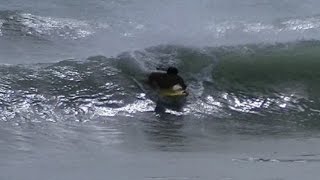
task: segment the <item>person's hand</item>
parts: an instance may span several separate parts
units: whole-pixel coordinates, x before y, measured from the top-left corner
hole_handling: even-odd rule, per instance
[[[186,94],[187,97],[189,94],[186,90],[182,91]]]

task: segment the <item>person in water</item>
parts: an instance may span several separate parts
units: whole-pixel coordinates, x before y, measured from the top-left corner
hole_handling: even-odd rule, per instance
[[[149,76],[147,82],[153,89],[164,90],[169,90],[167,89],[176,90],[183,90],[186,96],[189,94],[185,91],[187,87],[187,86],[184,81],[183,78],[178,75],[178,69],[174,67],[169,67],[166,72],[152,72]],[[164,113],[166,108],[167,108],[180,111],[184,103],[183,99],[181,99],[182,101],[173,102],[164,100],[164,99],[159,98],[157,101],[156,105],[155,110],[157,113]]]
[[[177,68],[173,67],[169,67],[166,72],[167,73],[161,72],[154,72],[149,75],[148,80],[148,84],[152,87],[156,89],[162,89],[185,90],[187,87],[182,78],[177,74],[179,73]]]

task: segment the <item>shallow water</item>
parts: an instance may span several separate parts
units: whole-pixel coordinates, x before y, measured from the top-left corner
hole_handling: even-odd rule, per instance
[[[99,179],[215,179],[298,179],[304,178],[312,179],[318,175],[317,170],[319,166],[320,157],[318,153],[319,145],[318,133],[306,133],[302,130],[294,132],[264,133],[257,129],[251,130],[257,132],[248,134],[246,129],[226,129],[222,127],[221,123],[214,120],[198,120],[184,119],[178,120],[169,116],[152,120],[151,117],[141,120],[131,118],[121,119],[102,119],[98,122],[77,123],[73,122],[65,123],[51,123],[45,124],[41,123],[16,125],[7,123],[1,123],[1,160],[1,179],[86,179],[90,178]]]

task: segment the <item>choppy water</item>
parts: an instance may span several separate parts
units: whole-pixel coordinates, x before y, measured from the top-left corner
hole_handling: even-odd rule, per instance
[[[220,180],[249,179],[277,180],[282,179],[317,179],[319,165],[320,69],[319,36],[320,18],[318,10],[320,6],[319,1],[231,1],[111,1],[57,1],[27,2],[16,1],[1,1],[0,12],[0,179],[179,179],[216,179]],[[152,93],[144,84],[147,74],[159,67],[177,66],[187,83],[190,94],[181,110],[168,109],[161,113],[154,112],[156,101]]]

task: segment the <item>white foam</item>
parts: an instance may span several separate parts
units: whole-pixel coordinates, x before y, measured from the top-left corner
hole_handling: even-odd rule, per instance
[[[311,18],[301,19],[293,19],[282,22],[282,23],[285,27],[284,30],[299,31],[303,31],[313,29],[318,29],[320,26],[320,19],[316,17],[309,17]]]
[[[284,36],[287,32],[300,34],[312,30],[319,31],[320,25],[320,16],[314,16],[312,17],[292,18],[284,20],[275,21],[270,23],[262,22],[233,21],[235,20],[220,22],[211,22],[206,26],[206,30],[212,33],[215,38],[227,37],[230,34],[235,34],[239,33],[241,34],[245,33],[249,35],[257,35],[261,36],[261,33],[263,33],[269,37],[275,37],[279,36],[279,33],[283,33]]]
[[[4,35],[2,33],[2,28],[3,24],[5,21],[1,19],[0,20],[0,36]]]
[[[57,18],[38,16],[27,13],[20,14],[22,19],[21,22],[22,24],[30,28],[32,31],[26,32],[31,34],[34,33],[42,35],[55,35],[63,38],[70,39],[78,39],[87,37],[95,33],[95,30],[101,28],[108,28],[109,26],[107,25],[91,24],[85,21],[83,21],[67,18]]]
[[[142,112],[149,112],[154,110],[155,103],[150,100],[138,100],[134,102],[134,103],[126,105],[126,106],[118,108],[101,107],[97,107],[96,110],[96,115],[102,116],[106,116],[110,117],[111,116],[115,116],[120,114],[127,115],[131,115],[135,113]]]

